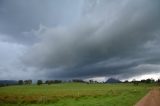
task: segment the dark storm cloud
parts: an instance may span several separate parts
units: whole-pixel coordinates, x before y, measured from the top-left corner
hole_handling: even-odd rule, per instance
[[[33,67],[27,66],[20,61],[20,58],[24,53],[27,50],[35,43],[38,41],[37,35],[37,31],[41,29],[45,26],[50,27],[52,27],[60,25],[66,25],[74,23],[75,20],[77,20],[81,11],[81,5],[83,1],[67,0],[64,1],[60,0],[33,0],[35,1],[29,0],[16,0],[12,1],[4,0],[0,0],[0,61],[0,79],[28,79],[41,78],[45,76],[40,76],[40,72],[39,75],[35,74],[37,68]]]
[[[160,23],[160,4],[159,0],[152,0],[154,1],[146,0],[136,0],[132,1],[126,0],[119,1],[109,0],[89,0],[84,4],[83,12],[79,21],[73,25],[69,27],[61,26],[51,28],[47,27],[42,30],[37,32],[41,40],[32,46],[32,48],[27,52],[23,58],[24,63],[30,66],[39,67],[43,71],[45,70],[44,76],[61,78],[80,77],[85,77],[108,76],[120,75],[120,79],[124,75],[126,79],[131,76],[153,72],[158,72],[157,68],[148,68],[148,70],[145,70],[139,66],[154,67],[154,62],[156,62],[158,66],[160,61],[158,54],[160,53],[158,49],[160,44],[156,41],[159,41]]]
[[[35,1],[27,0],[0,0],[0,50],[3,52],[0,52],[0,73],[1,71],[0,79],[9,78],[38,78],[56,78],[60,79],[65,78],[75,78],[106,77],[115,76],[121,79],[127,78],[148,73],[160,73],[160,48],[160,1],[158,0],[84,0],[86,1],[81,0],[77,1],[73,0],[33,0]]]
[[[77,15],[75,11],[77,11],[78,8],[79,10],[79,6],[78,4],[77,6],[75,1],[69,2],[71,0],[67,0],[62,2],[62,0],[49,0],[45,1],[41,0],[33,0],[35,1],[29,0],[16,0],[12,1],[4,0],[0,0],[0,33],[3,34],[8,37],[6,40],[12,41],[20,43],[28,43],[28,44],[35,41],[36,39],[33,32],[35,31],[33,30],[38,30],[40,25],[44,25],[49,27],[54,26],[56,26],[60,24],[67,24],[70,20],[74,20],[75,18],[72,13],[73,11],[76,17],[76,15]]]

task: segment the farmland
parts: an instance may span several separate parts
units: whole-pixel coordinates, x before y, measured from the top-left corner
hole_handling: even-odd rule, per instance
[[[21,85],[13,86],[1,87],[0,90],[0,106],[132,106],[141,98],[151,89],[153,85],[149,84],[141,84],[137,86],[130,83],[109,84],[96,84],[76,83],[60,83],[62,84],[42,85]]]

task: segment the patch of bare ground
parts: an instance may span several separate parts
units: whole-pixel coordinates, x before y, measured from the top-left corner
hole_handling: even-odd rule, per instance
[[[153,89],[145,96],[134,106],[160,106],[160,88],[155,88]]]

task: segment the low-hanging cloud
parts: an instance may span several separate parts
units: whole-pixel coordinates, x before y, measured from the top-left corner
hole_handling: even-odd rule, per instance
[[[69,78],[76,77],[81,78],[86,77],[109,76],[119,76],[120,78],[124,77],[128,78],[134,75],[154,72],[158,72],[157,68],[154,70],[152,70],[154,66],[159,67],[160,60],[158,55],[160,52],[158,49],[159,45],[158,41],[160,40],[159,36],[160,32],[160,4],[159,0],[140,0],[142,1],[136,0],[133,1],[129,0],[116,1],[112,0],[89,0],[83,3],[85,4],[83,10],[81,14],[81,18],[73,24],[69,26],[45,27],[42,28],[36,32],[40,42],[37,42],[26,52],[22,58],[22,60],[26,65],[39,68],[42,71],[44,71],[44,76],[52,78]],[[140,68],[140,66],[146,67],[152,67],[147,70],[144,68]]]

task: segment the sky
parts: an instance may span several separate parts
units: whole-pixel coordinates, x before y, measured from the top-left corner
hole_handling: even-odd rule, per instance
[[[123,80],[153,78],[157,79],[160,78],[160,4],[160,0],[44,0],[0,0],[0,80],[15,79],[15,80],[22,79],[63,79],[61,80],[70,79],[91,79],[103,81],[111,77]]]

